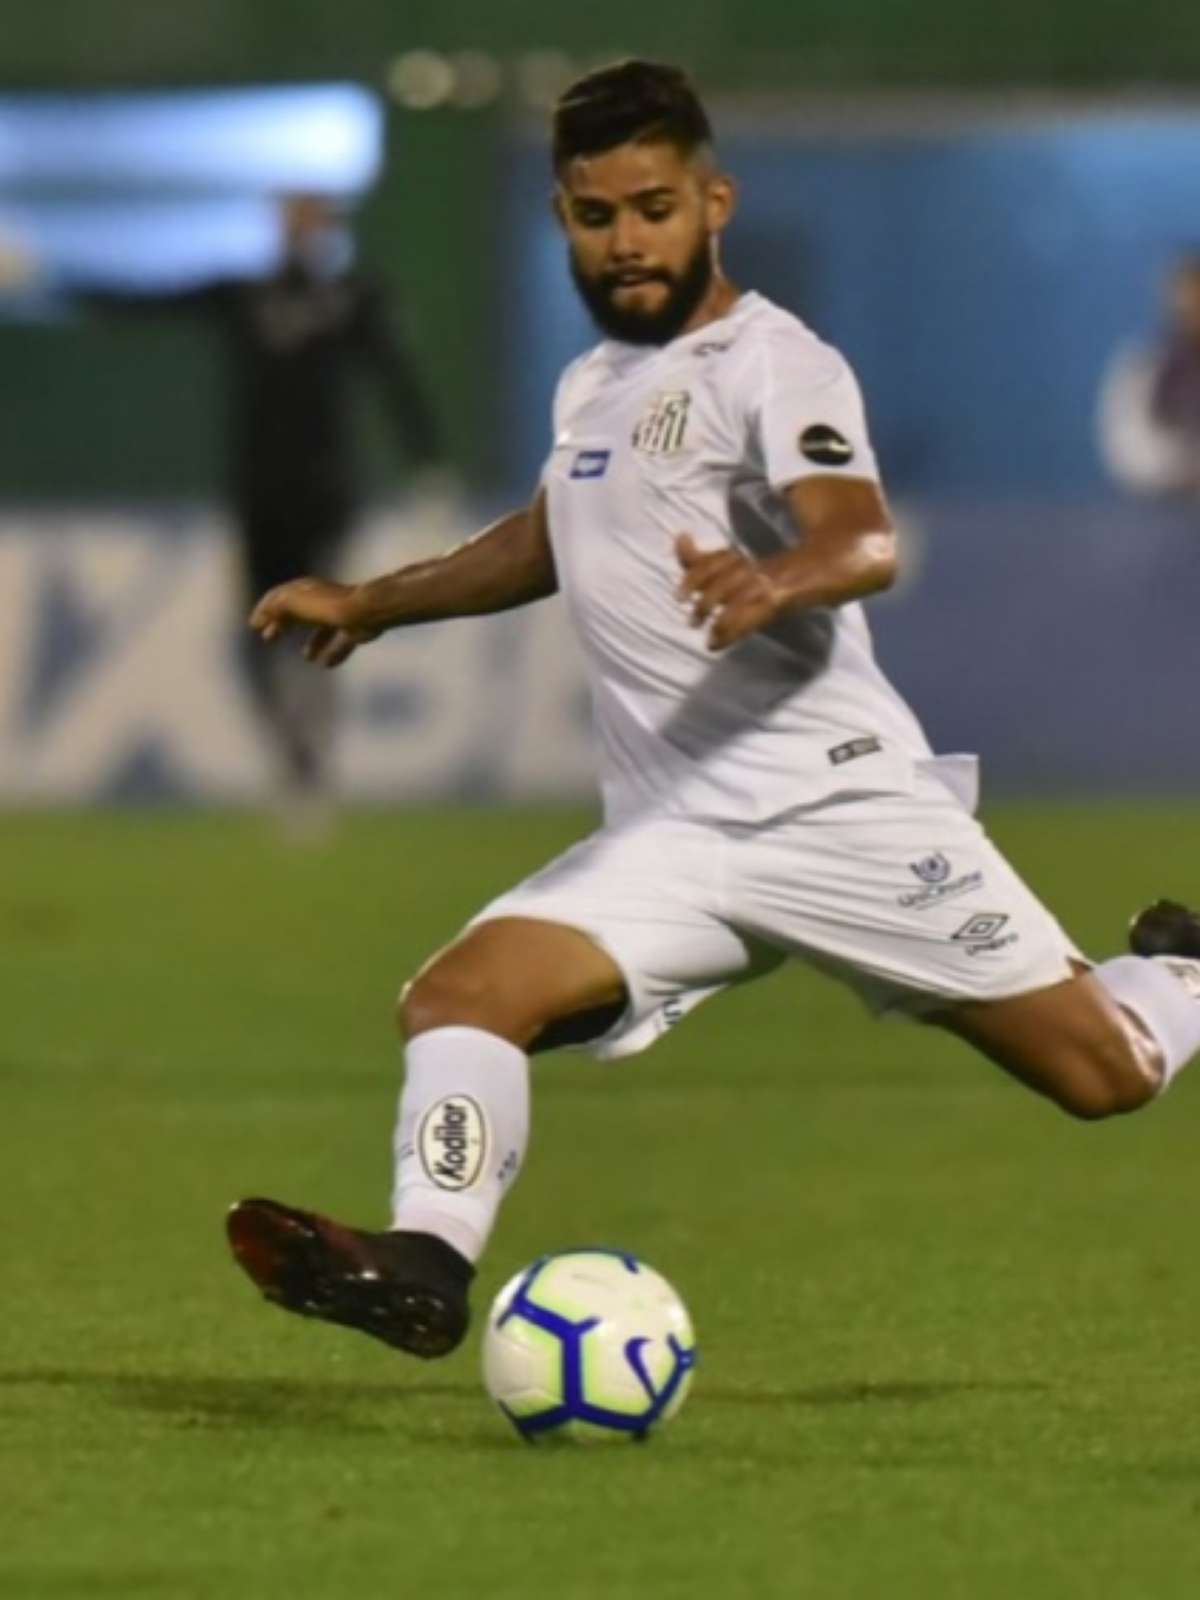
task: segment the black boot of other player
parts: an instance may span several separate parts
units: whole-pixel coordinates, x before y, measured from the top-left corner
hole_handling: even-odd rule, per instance
[[[294,1312],[355,1328],[414,1355],[431,1358],[447,1354],[462,1341],[470,1319],[466,1291],[475,1271],[468,1261],[435,1235],[409,1232],[370,1232],[353,1229],[318,1215],[258,1197],[237,1202],[229,1211],[225,1227],[235,1259],[268,1300]]]
[[[1166,956],[1200,959],[1200,915],[1178,903],[1167,900],[1159,900],[1136,916],[1130,925],[1129,944],[1134,954],[1145,957]]]

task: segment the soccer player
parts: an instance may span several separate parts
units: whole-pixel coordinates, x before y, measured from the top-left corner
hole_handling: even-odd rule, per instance
[[[504,610],[563,593],[586,655],[600,755],[605,821],[599,831],[485,909],[405,987],[399,1010],[407,1063],[396,1134],[393,1227],[373,1233],[261,1198],[235,1204],[227,1221],[235,1257],[268,1298],[293,1311],[353,1326],[419,1356],[443,1355],[464,1337],[470,1278],[527,1147],[529,1053],[582,1042],[606,1058],[641,1050],[704,998],[795,956],[850,984],[875,1011],[902,1011],[949,1030],[1070,1114],[1089,1119],[1133,1111],[1158,1095],[1200,1046],[1200,917],[1162,901],[1135,920],[1131,953],[1090,965],[973,820],[972,762],[932,755],[916,719],[876,666],[860,601],[893,582],[894,540],[854,378],[843,359],[792,315],[723,276],[717,243],[734,210],[735,187],[715,162],[708,119],[685,75],[671,67],[633,60],[589,74],[564,93],[554,115],[555,203],[577,289],[606,338],[565,370],[555,398],[552,448],[533,501],[449,553],[352,588],[310,577],[270,590],[250,619],[264,641],[305,625],[309,659],[333,667],[388,628]]]

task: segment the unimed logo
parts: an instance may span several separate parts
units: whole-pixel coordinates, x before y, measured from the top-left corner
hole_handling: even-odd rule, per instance
[[[447,1096],[428,1110],[422,1121],[418,1138],[420,1156],[425,1172],[436,1185],[444,1189],[460,1191],[471,1187],[481,1175],[486,1157],[488,1141],[487,1123],[481,1106],[470,1096]]]

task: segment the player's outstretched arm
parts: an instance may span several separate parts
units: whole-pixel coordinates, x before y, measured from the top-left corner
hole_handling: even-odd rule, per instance
[[[308,659],[328,667],[339,666],[358,647],[392,628],[437,620],[505,611],[550,596],[558,590],[543,493],[539,493],[528,508],[509,514],[446,554],[416,563],[361,584],[349,585],[312,577],[300,578],[272,589],[256,603],[249,623],[268,644],[294,625],[312,628],[304,649]]]
[[[689,534],[680,534],[675,549],[683,571],[677,594],[690,609],[692,626],[708,626],[708,648],[720,650],[764,627],[786,610],[842,605],[890,587],[896,575],[895,539],[890,517],[879,486],[872,480],[815,475],[796,482],[785,493],[802,538],[795,548],[757,561],[730,547],[709,551],[699,549]]]

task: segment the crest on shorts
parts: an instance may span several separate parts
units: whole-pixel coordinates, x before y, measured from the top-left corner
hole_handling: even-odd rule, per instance
[[[692,398],[688,390],[675,390],[656,393],[648,408],[634,427],[632,441],[634,449],[643,454],[657,456],[676,454],[683,449]]]
[[[946,855],[941,852],[934,852],[910,864],[910,870],[925,884],[938,884],[947,880],[951,871],[951,864]]]

